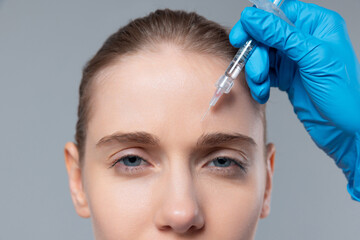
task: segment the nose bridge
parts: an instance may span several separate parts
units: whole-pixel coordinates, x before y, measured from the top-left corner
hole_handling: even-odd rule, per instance
[[[190,165],[185,157],[180,155],[176,156],[172,156],[169,164],[167,173],[165,174],[168,181],[167,187],[169,188],[168,190],[172,192],[172,197],[176,198],[181,197],[188,196],[192,196],[195,192],[195,188],[196,188]]]
[[[177,157],[178,159],[174,158],[168,161],[172,163],[170,163],[162,176],[162,183],[163,189],[161,189],[161,201],[155,215],[155,223],[159,229],[170,229],[178,233],[184,233],[192,229],[201,229],[204,224],[203,214],[201,210],[201,206],[197,196],[196,185],[190,168],[187,160]]]

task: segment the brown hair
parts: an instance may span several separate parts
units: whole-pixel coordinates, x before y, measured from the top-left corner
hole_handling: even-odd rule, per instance
[[[151,49],[155,49],[158,44],[164,42],[170,42],[182,48],[183,50],[213,55],[224,59],[230,61],[238,50],[230,44],[228,36],[229,31],[220,25],[201,16],[194,12],[174,11],[167,9],[154,11],[144,18],[138,18],[130,22],[109,37],[91,60],[85,65],[79,91],[78,121],[76,127],[76,134],[75,138],[80,154],[80,160],[83,155],[87,129],[87,123],[89,119],[90,111],[90,95],[92,91],[92,83],[99,72],[113,63],[121,56],[135,53],[144,48]]]

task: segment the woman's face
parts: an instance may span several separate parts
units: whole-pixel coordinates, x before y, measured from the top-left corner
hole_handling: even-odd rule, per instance
[[[78,164],[79,158],[75,145],[69,142],[65,148],[66,163],[69,174],[71,193],[78,214],[83,217],[91,217],[96,239],[201,239],[246,240],[253,239],[258,219],[268,216],[274,155],[274,145],[264,146],[264,131],[260,114],[251,101],[248,91],[237,81],[231,92],[223,97],[201,122],[201,119],[215,90],[214,84],[227,67],[227,62],[216,57],[181,51],[176,47],[164,44],[155,52],[146,52],[124,57],[115,64],[100,73],[92,96],[91,113],[88,125],[83,167]]]

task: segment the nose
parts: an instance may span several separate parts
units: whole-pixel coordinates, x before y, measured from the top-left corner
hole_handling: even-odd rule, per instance
[[[157,203],[159,207],[157,210],[154,221],[158,229],[163,230],[172,231],[179,234],[193,233],[203,228],[205,224],[203,214],[201,210],[199,202],[196,196],[195,187],[190,173],[186,174],[183,170],[181,174],[171,173],[167,175],[165,179],[160,180],[164,183],[160,192],[160,197],[161,201]]]

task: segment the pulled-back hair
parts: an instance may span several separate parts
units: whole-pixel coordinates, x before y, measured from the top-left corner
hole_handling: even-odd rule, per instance
[[[194,12],[176,11],[166,9],[162,10],[157,10],[144,17],[133,20],[110,36],[91,60],[85,65],[79,90],[79,96],[78,117],[75,140],[79,150],[81,159],[83,155],[87,129],[87,124],[89,120],[91,93],[94,80],[99,72],[115,62],[122,56],[135,53],[144,49],[155,49],[159,43],[168,42],[180,47],[182,50],[194,52],[202,54],[207,54],[221,58],[230,62],[238,50],[230,44],[228,36],[229,31],[220,25],[201,16]]]

